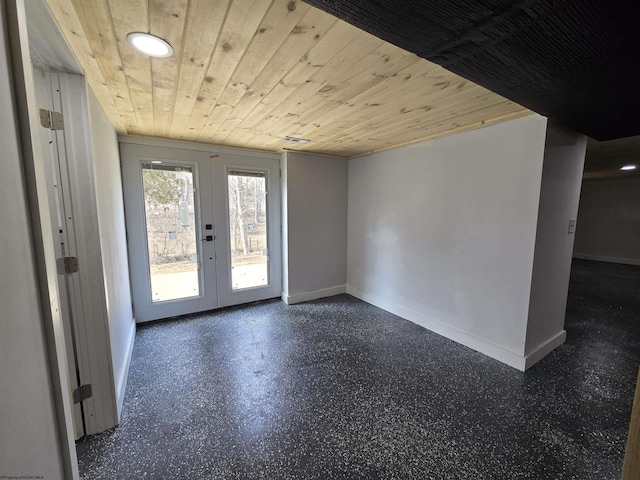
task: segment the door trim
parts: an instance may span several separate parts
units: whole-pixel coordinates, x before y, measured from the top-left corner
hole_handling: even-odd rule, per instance
[[[195,142],[154,137],[119,135],[118,140],[120,144],[127,144],[151,146],[198,151],[223,155],[238,155],[248,157],[256,157],[266,159],[271,159],[280,160],[281,154],[262,150],[214,145]]]

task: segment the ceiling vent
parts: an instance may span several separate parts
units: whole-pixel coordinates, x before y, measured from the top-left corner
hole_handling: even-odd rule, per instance
[[[302,144],[306,144],[310,142],[310,140],[308,139],[299,138],[290,136],[286,136],[282,138],[284,139],[283,140],[290,142]]]

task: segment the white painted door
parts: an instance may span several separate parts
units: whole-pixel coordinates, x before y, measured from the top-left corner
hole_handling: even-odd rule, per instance
[[[217,277],[219,306],[234,305],[281,296],[280,194],[279,161],[275,159],[224,154],[212,154],[214,179],[216,231]]]
[[[279,163],[277,159],[212,153],[205,151],[127,143],[121,143],[122,166],[133,300],[136,320],[141,322],[197,312],[279,296],[281,291],[280,242]]]
[[[128,144],[121,144],[122,166],[134,312],[138,322],[143,322],[217,308],[213,219],[212,169],[209,154],[205,152]]]

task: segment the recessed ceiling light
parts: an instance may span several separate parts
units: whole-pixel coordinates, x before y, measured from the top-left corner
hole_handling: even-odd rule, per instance
[[[152,162],[150,163],[155,164],[162,164],[162,161],[158,160],[152,160]]]
[[[638,167],[635,165],[626,165],[622,167],[621,166],[621,170],[626,171],[634,170]]]
[[[132,47],[144,54],[154,57],[160,57],[162,58],[171,56],[174,53],[173,49],[169,43],[163,39],[152,34],[139,32],[132,32],[127,35],[127,40]]]
[[[298,138],[296,137],[286,136],[282,138],[284,139],[283,140],[290,142],[296,143],[305,144],[309,143],[311,141],[308,139]]]

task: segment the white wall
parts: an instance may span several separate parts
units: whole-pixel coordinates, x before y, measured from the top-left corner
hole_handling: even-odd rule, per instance
[[[3,151],[2,172],[0,176],[0,246],[0,370],[0,476],[41,476],[46,479],[64,478],[63,465],[45,338],[45,324],[41,309],[35,258],[22,162],[16,116],[10,79],[12,74],[7,55],[7,3],[1,2],[0,9],[2,16],[0,24],[0,85],[4,100],[0,105],[0,142]]]
[[[282,159],[283,229],[283,300],[289,304],[346,292],[347,224],[347,185],[348,165],[344,159],[293,152],[285,152]]]
[[[113,370],[117,401],[118,418],[121,414],[129,364],[135,336],[135,321],[133,317],[129,279],[124,211],[118,142],[116,133],[106,116],[92,91],[88,88],[88,101],[97,209],[105,288]]]
[[[581,193],[574,252],[574,257],[585,258],[631,264],[640,265],[640,176],[630,176],[625,178],[592,179],[584,180]]]
[[[348,292],[356,296],[500,360],[520,368],[524,352],[547,119],[537,115],[527,117],[476,130],[372,155],[349,161],[348,235]]]
[[[532,364],[565,340],[564,324],[574,238],[574,233],[569,232],[569,223],[577,217],[587,137],[549,121],[546,138],[540,199],[533,272],[525,355]]]

